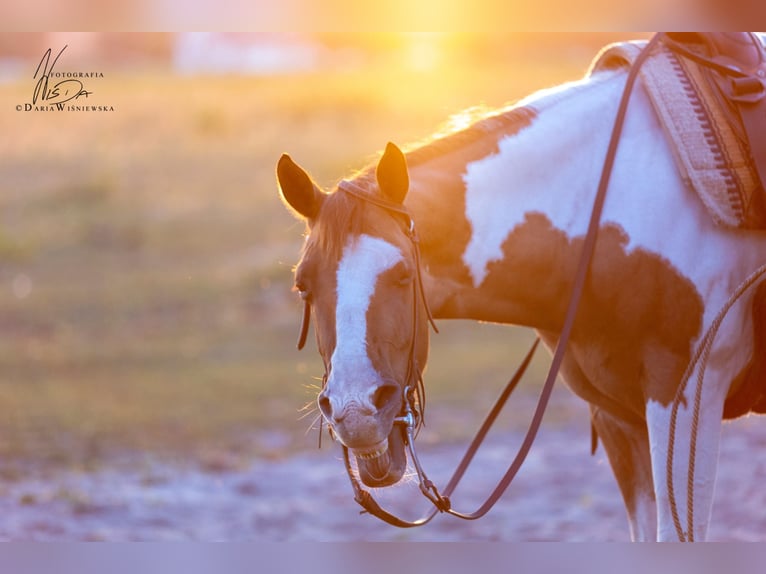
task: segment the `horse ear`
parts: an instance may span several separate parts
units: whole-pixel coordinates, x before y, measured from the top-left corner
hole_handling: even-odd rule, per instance
[[[389,141],[376,169],[376,177],[380,190],[387,198],[396,203],[403,203],[409,187],[409,179],[407,166],[405,157],[401,150],[395,145]]]
[[[311,220],[315,218],[324,199],[324,195],[313,182],[307,173],[291,159],[289,155],[283,154],[280,158],[277,165],[277,177],[282,198],[289,208],[302,218]]]

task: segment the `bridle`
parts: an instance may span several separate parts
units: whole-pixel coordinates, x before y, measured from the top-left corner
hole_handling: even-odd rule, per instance
[[[432,502],[433,508],[417,520],[409,521],[398,517],[381,508],[370,493],[363,488],[353,471],[347,447],[343,447],[345,466],[354,491],[355,499],[367,512],[392,525],[404,528],[421,526],[427,523],[440,511],[465,520],[475,520],[485,515],[499,499],[515,477],[530,450],[539,428],[566,351],[593,255],[602,211],[628,104],[639,68],[661,36],[657,34],[653,37],[634,63],[629,73],[619,106],[589,222],[564,323],[538,403],[523,442],[504,475],[482,505],[475,512],[463,513],[453,509],[449,498],[459,483],[488,432],[526,370],[539,344],[539,338],[535,340],[516,372],[506,385],[479,429],[445,488],[440,492],[423,471],[415,447],[415,434],[423,419],[423,381],[416,360],[415,338],[421,301],[429,322],[437,332],[424,292],[418,239],[413,218],[405,207],[370,194],[351,181],[342,181],[338,187],[340,191],[382,208],[393,216],[404,220],[407,235],[413,245],[416,278],[414,282],[413,339],[410,347],[407,383],[403,390],[403,411],[393,422],[404,427],[405,443],[416,471],[421,492]],[[306,300],[298,343],[299,350],[305,345],[310,317],[310,303]]]
[[[417,361],[417,333],[420,321],[421,308],[424,309],[428,321],[435,333],[439,332],[427,301],[423,284],[419,237],[412,216],[403,204],[394,203],[368,193],[352,181],[344,180],[339,183],[338,189],[343,192],[364,202],[378,206],[394,216],[403,220],[405,233],[411,244],[414,261],[414,266],[412,328],[407,369],[403,391],[402,411],[393,421],[393,425],[403,427],[404,440],[417,474],[420,490],[434,505],[433,516],[438,511],[449,511],[449,499],[442,495],[426,475],[420,462],[415,447],[415,436],[424,420],[425,392],[421,369]],[[394,525],[406,527],[411,524],[387,512],[378,505],[370,493],[363,488],[355,474],[351,465],[348,448],[343,445],[344,463],[355,494],[355,500],[370,513]]]
[[[405,206],[373,196],[353,182],[345,180],[339,183],[338,190],[358,199],[376,205],[404,222],[404,231],[411,244],[415,263],[414,268],[415,276],[413,284],[413,315],[411,341],[409,347],[403,410],[394,422],[399,423],[406,421],[407,427],[419,428],[424,419],[425,395],[421,369],[417,363],[416,342],[421,306],[421,302],[428,321],[435,333],[439,332],[428,304],[423,285],[419,241],[414,221]],[[297,347],[300,351],[305,345],[310,321],[311,309],[310,300],[305,299],[303,315]],[[327,380],[328,373],[324,374],[323,381]]]

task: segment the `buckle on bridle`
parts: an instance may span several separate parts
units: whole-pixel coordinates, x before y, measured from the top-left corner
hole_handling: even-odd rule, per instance
[[[421,417],[414,404],[415,396],[415,389],[408,385],[404,390],[404,414],[394,419],[394,424],[404,424],[405,442],[418,478],[419,486],[421,493],[432,502],[437,509],[441,512],[450,511],[451,505],[449,498],[440,494],[436,486],[426,475],[421,464],[415,448],[415,440],[414,436]]]
[[[413,387],[408,385],[404,388],[403,414],[394,419],[394,424],[401,424],[405,425],[405,430],[411,430],[414,432],[421,417],[415,407],[415,391]]]

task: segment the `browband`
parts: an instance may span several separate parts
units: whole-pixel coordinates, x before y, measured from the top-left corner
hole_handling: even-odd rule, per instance
[[[341,180],[338,185],[338,189],[369,203],[371,203],[388,211],[404,216],[411,221],[412,219],[410,214],[406,207],[399,203],[392,202],[371,194],[352,181],[348,180]]]

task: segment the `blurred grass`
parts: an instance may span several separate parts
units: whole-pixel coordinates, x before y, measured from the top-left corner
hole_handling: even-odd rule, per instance
[[[15,112],[15,105],[30,100],[32,85],[26,81],[0,87],[0,294],[0,461],[35,461],[50,465],[95,465],[116,452],[136,449],[180,460],[215,459],[215,453],[278,455],[315,445],[315,436],[304,435],[314,415],[301,419],[300,408],[314,400],[316,379],[323,372],[313,345],[299,355],[295,348],[300,308],[289,288],[304,229],[280,205],[273,176],[276,159],[286,150],[326,186],[370,161],[389,139],[403,144],[429,135],[451,114],[478,104],[496,106],[515,100],[539,88],[582,76],[593,53],[579,50],[533,55],[520,50],[499,66],[477,62],[434,74],[390,68],[351,72],[260,77],[177,78],[157,75],[135,76],[108,75],[92,88],[101,102],[115,106],[111,114]],[[442,402],[484,412],[484,395],[469,399],[484,379],[502,383],[531,335],[503,327],[457,322],[441,325],[444,334],[434,337],[427,380],[431,409]]]

